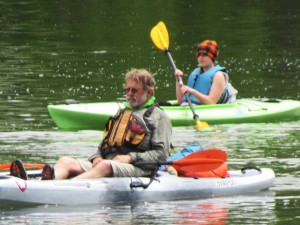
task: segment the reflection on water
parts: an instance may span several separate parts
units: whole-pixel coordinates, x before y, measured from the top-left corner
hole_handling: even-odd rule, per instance
[[[274,193],[269,191],[257,194],[237,196],[234,198],[221,198],[186,201],[178,201],[151,203],[147,202],[141,203],[127,203],[119,205],[112,204],[99,206],[95,205],[89,206],[59,206],[47,205],[16,208],[12,213],[8,210],[2,211],[1,218],[9,223],[48,223],[81,224],[85,223],[92,224],[176,224],[216,224],[220,225],[225,224],[244,224],[246,220],[248,224],[269,224],[270,221],[274,222],[278,221],[276,213],[276,205],[282,203],[282,199],[278,199],[274,197]]]

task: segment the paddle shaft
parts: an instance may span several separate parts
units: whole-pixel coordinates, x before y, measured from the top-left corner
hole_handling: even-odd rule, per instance
[[[184,93],[184,95],[192,111],[194,120],[197,121],[198,121],[199,117],[195,110],[189,97],[187,93]],[[175,73],[176,69],[177,69],[173,59],[169,50],[167,49],[165,49],[165,52],[172,67]],[[176,76],[177,78],[178,83],[181,88],[183,84],[181,77],[180,76]]]
[[[180,166],[193,165],[204,164],[219,163],[223,163],[224,161],[223,159],[211,158],[193,158],[189,159],[183,158],[185,159],[174,161],[167,162],[169,161],[163,162],[159,162],[161,161],[155,162],[146,162],[141,164],[158,165],[158,166],[165,165],[175,165]]]

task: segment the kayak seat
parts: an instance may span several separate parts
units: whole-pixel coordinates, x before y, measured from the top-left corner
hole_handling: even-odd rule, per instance
[[[186,171],[180,171],[179,176],[189,177],[200,178],[224,178],[228,177],[228,172],[227,174],[228,168],[228,166],[226,162],[224,162],[219,167],[215,169],[210,171],[200,172],[188,170]]]

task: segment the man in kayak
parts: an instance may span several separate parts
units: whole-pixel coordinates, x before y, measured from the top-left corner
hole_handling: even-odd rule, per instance
[[[155,102],[154,92],[155,88],[155,81],[151,73],[143,69],[133,69],[126,74],[125,79],[125,90],[127,102],[124,109],[120,109],[118,113],[107,122],[103,135],[103,139],[98,148],[98,152],[90,157],[88,161],[64,156],[59,159],[53,168],[50,164],[46,164],[41,175],[43,180],[58,179],[66,179],[70,177],[77,179],[108,177],[131,177],[148,176],[152,174],[153,170],[141,167],[135,166],[135,163],[165,161],[169,155],[169,150],[171,138],[172,128],[171,122],[166,114]],[[15,160],[11,166],[11,174],[27,180],[26,172],[20,160]]]
[[[187,100],[184,96],[184,93],[188,93],[188,95],[192,103],[197,104],[214,104],[231,103],[235,102],[237,92],[231,85],[228,80],[229,80],[227,69],[216,64],[216,59],[219,54],[219,48],[217,42],[212,40],[206,40],[198,45],[198,49],[196,53],[196,57],[199,64],[199,67],[194,70],[189,76],[188,80],[187,85],[181,85],[176,81],[176,97],[179,105],[187,105]],[[183,74],[182,70],[177,69],[175,72],[175,76],[182,76]]]

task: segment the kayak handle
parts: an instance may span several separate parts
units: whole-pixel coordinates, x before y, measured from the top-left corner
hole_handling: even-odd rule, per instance
[[[254,166],[249,165],[251,166],[246,166],[241,169],[241,171],[243,174],[247,171],[245,170],[251,170],[252,169],[256,170],[261,173],[262,172],[260,168],[260,167],[254,165]]]
[[[150,181],[146,184],[144,184],[141,180],[137,181],[133,181],[131,180],[130,186],[131,190],[133,188],[138,188],[142,187],[143,189],[147,189],[149,186],[154,180],[159,182],[159,180],[155,178],[156,176],[156,174],[159,168],[156,166],[155,170],[153,170],[150,176]]]
[[[148,187],[150,184],[150,182],[146,184],[145,184],[140,181],[134,181],[130,183],[130,188],[140,188],[140,187],[144,189],[148,188]]]

